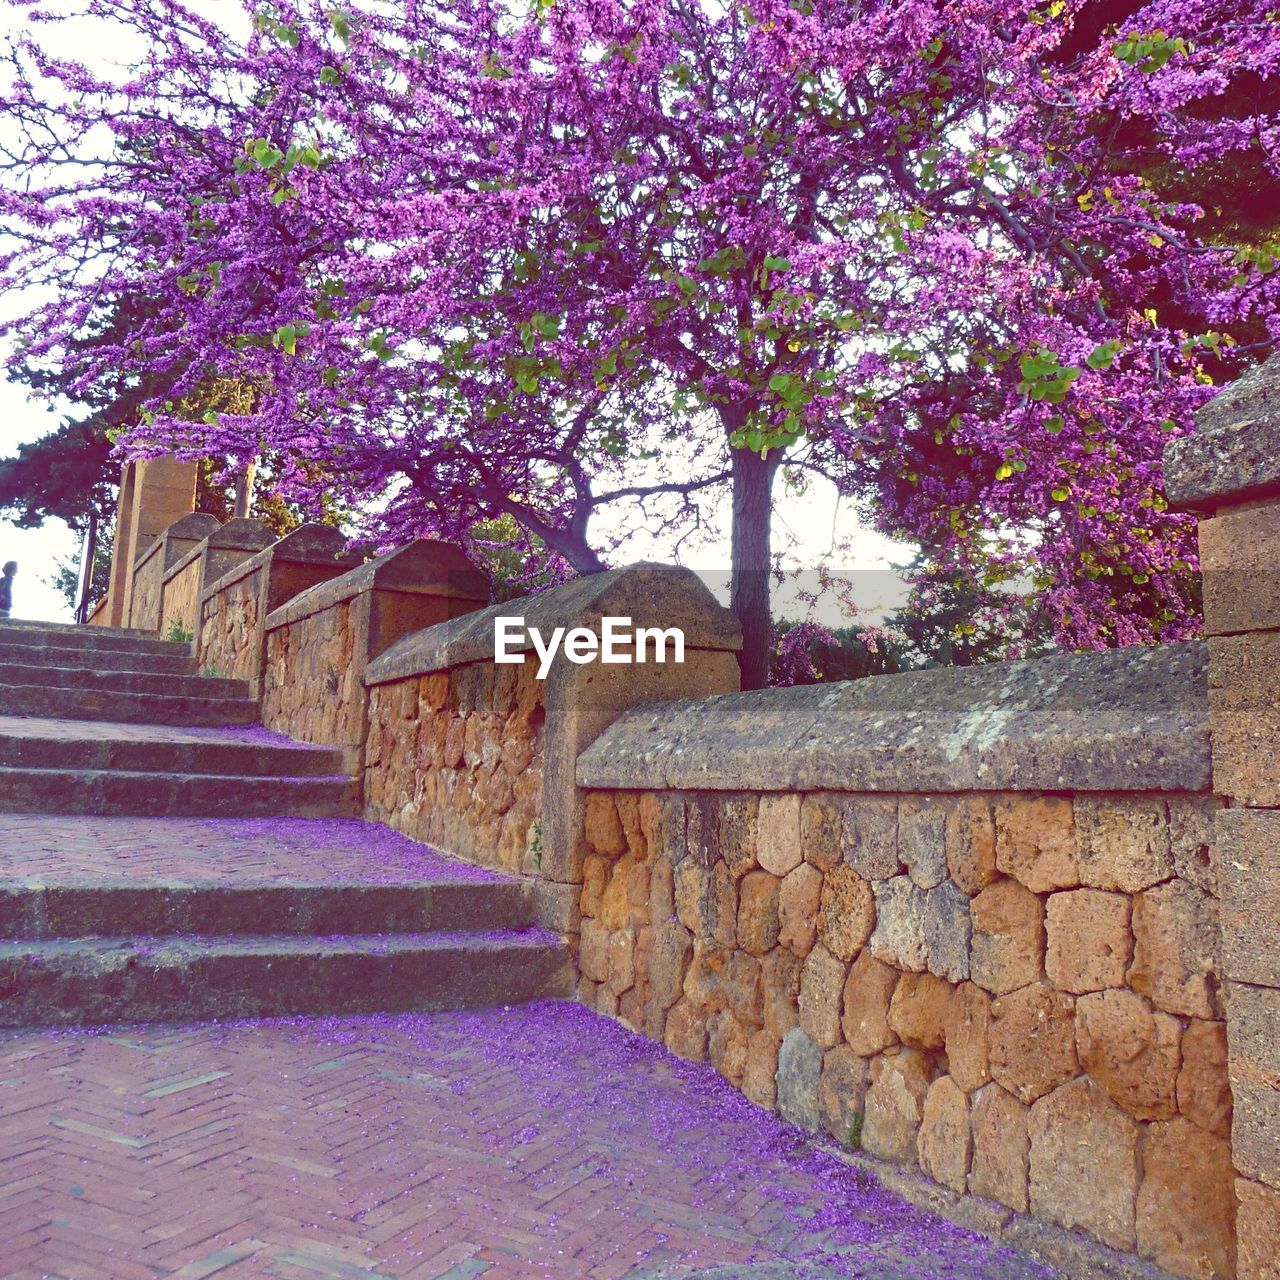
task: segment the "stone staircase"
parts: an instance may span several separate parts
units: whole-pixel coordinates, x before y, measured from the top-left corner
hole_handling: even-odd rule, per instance
[[[396,1012],[517,1002],[569,992],[569,960],[563,939],[537,927],[528,886],[446,858],[381,827],[353,820],[359,798],[336,750],[295,743],[254,726],[258,710],[244,682],[198,676],[186,647],[136,632],[0,622],[0,1025],[84,1025],[120,1021]]]

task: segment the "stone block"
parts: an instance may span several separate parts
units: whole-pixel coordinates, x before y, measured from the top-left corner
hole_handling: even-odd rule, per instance
[[[1238,1177],[1235,1184],[1237,1203],[1237,1280],[1280,1280],[1280,1190]]]
[[[1045,949],[1044,909],[1041,898],[1013,880],[1004,880],[985,889],[972,899],[970,974],[974,982],[993,994],[1000,995],[1039,980],[1041,976]]]
[[[1061,989],[1078,994],[1123,986],[1132,957],[1133,943],[1130,927],[1130,900],[1127,895],[1086,888],[1050,894],[1046,904],[1046,971],[1050,980]]]
[[[1067,1082],[1031,1105],[1029,1120],[1029,1206],[1032,1214],[1070,1229],[1079,1229],[1117,1250],[1132,1251],[1136,1244],[1136,1203],[1140,1177],[1140,1126],[1116,1106],[1088,1078]]]
[[[722,1077],[735,1086],[740,1087],[744,1076],[748,1050],[748,1032],[731,1011],[726,1009],[709,1017],[707,1024],[708,1035],[707,1052],[707,1061]]]
[[[801,962],[792,952],[780,946],[763,958],[761,968],[764,1003],[763,1012],[764,1027],[779,1042],[792,1027],[798,1025],[798,1002]]]
[[[1027,795],[1003,798],[995,804],[996,860],[998,869],[1037,894],[1073,887],[1080,884],[1075,826],[1071,801],[1067,797]]]
[[[970,1117],[972,1152],[968,1188],[971,1193],[995,1201],[1023,1214],[1028,1208],[1029,1109],[996,1083],[989,1083],[976,1092],[971,1099]]]
[[[850,1138],[861,1121],[869,1079],[869,1065],[847,1045],[840,1045],[827,1051],[824,1057],[819,1089],[820,1122],[822,1129],[843,1145],[850,1145]]]
[[[780,877],[785,876],[802,863],[800,826],[801,796],[794,794],[762,796],[759,802],[756,857],[761,867]]]
[[[1138,1251],[1175,1275],[1207,1280],[1235,1275],[1235,1193],[1229,1141],[1208,1133],[1183,1118],[1145,1126],[1142,1137],[1143,1178],[1135,1207]]]
[[[704,1061],[706,1056],[707,1032],[705,1016],[702,1010],[696,1008],[687,1000],[682,999],[673,1006],[668,1013],[665,1026],[665,1043],[668,1049],[679,1057],[695,1062]]]
[[[610,988],[615,994],[620,996],[635,984],[635,950],[636,940],[635,931],[629,927],[610,934],[608,946],[608,972],[607,981]]]
[[[596,853],[610,858],[620,856],[626,849],[625,837],[613,795],[607,792],[592,792],[586,796],[584,814],[584,833],[588,844]]]
[[[845,863],[841,863],[824,872],[817,921],[818,936],[829,951],[847,963],[861,951],[871,934],[876,918],[875,901],[870,883]]]
[[[1280,1190],[1280,1034],[1280,990],[1233,983],[1228,987],[1227,1012],[1230,1081],[1233,1098],[1232,1143],[1237,1172]]]
[[[1179,1112],[1207,1131],[1224,1137],[1230,1134],[1232,1103],[1228,1070],[1227,1028],[1225,1023],[1190,1019],[1183,1031],[1180,1048],[1181,1060],[1176,1089],[1177,1108]]]
[[[844,861],[864,879],[879,880],[896,875],[901,868],[897,846],[897,797],[856,795],[845,798],[842,807],[842,848]]]
[[[579,964],[584,976],[595,982],[605,982],[608,976],[608,966],[609,932],[596,920],[587,918],[582,921],[579,943]]]
[[[757,956],[765,955],[777,944],[780,926],[779,907],[779,879],[768,872],[760,870],[746,873],[740,883],[737,928],[738,943],[746,951]]]
[[[958,797],[948,806],[945,831],[946,857],[951,878],[970,898],[997,879],[995,830],[990,801],[984,794]]]
[[[692,954],[692,936],[678,921],[668,920],[654,925],[654,940],[648,963],[648,974],[651,1000],[661,1009],[668,1009],[678,1001],[682,993],[685,976]]]
[[[776,1078],[778,1062],[779,1041],[768,1031],[763,1029],[751,1033],[748,1038],[746,1059],[741,1087],[745,1095],[758,1105],[772,1109],[776,1101]]]
[[[932,1179],[962,1195],[966,1189],[972,1151],[972,1144],[967,1096],[949,1076],[943,1076],[932,1083],[924,1101],[917,1144],[920,1167]]]
[[[842,1028],[846,1042],[859,1055],[869,1057],[897,1043],[897,1036],[889,1022],[889,1009],[899,978],[897,970],[875,958],[869,951],[864,951],[851,966],[844,986]]]
[[[830,1048],[839,1042],[841,1034],[840,1022],[843,991],[847,970],[845,963],[820,943],[815,946],[806,959],[801,971],[799,1001],[799,1025],[815,1043],[824,1049]]]
[[[917,1139],[932,1073],[928,1055],[910,1048],[903,1048],[880,1056],[873,1060],[870,1071],[870,1086],[866,1094],[862,1141],[863,1148],[872,1155],[901,1164],[914,1164],[917,1159]]]
[[[1232,980],[1268,986],[1280,986],[1280,811],[1264,811],[1235,808],[1218,811],[1215,825],[1218,869],[1222,972]]]
[[[1166,802],[1168,813],[1171,851],[1175,873],[1179,877],[1213,896],[1218,896],[1218,860],[1215,849],[1214,825],[1216,815],[1222,812],[1219,801],[1212,795],[1169,796]]]
[[[990,1016],[991,996],[975,984],[968,982],[956,987],[947,1007],[944,1040],[950,1074],[956,1085],[966,1092],[971,1092],[986,1084],[990,1077],[989,1051],[990,1043]]]
[[[1174,870],[1167,817],[1163,799],[1158,796],[1101,796],[1076,796],[1075,805],[1081,882],[1090,887],[1136,893],[1172,877]]]
[[[843,797],[830,792],[807,793],[803,798],[801,812],[801,842],[804,859],[825,873],[843,860]]]
[[[823,880],[823,874],[812,864],[802,863],[781,879],[779,894],[779,942],[802,958],[810,952],[817,935],[817,926]]]
[[[1211,1019],[1220,1016],[1217,967],[1219,939],[1216,901],[1193,886],[1176,879],[1138,895],[1133,902],[1134,959],[1128,975],[1129,985],[1164,1011],[1186,1017]]]
[[[1237,510],[1199,521],[1199,546],[1206,634],[1216,636],[1280,628],[1280,504],[1274,502]]]
[[[926,962],[929,972],[953,982],[965,981],[970,975],[971,918],[969,897],[949,880],[924,892],[925,908],[924,927]]]
[[[990,1042],[990,1069],[992,1078],[1024,1102],[1030,1103],[1075,1076],[1079,1070],[1075,1039],[1073,998],[1044,984],[1036,983],[1000,997],[991,1005]]]
[[[720,853],[734,878],[738,880],[757,866],[758,797],[750,795],[730,795],[719,798],[719,821]]]
[[[922,889],[932,889],[946,880],[949,874],[946,855],[946,832],[947,810],[945,801],[938,797],[913,795],[903,795],[898,800],[898,854],[912,880]]]
[[[823,1061],[823,1051],[801,1028],[795,1027],[784,1038],[779,1049],[776,1082],[777,1108],[785,1120],[811,1132],[816,1131],[820,1125],[819,1086]]]
[[[1180,1064],[1179,1049],[1182,1028],[1177,1018],[1154,1009],[1145,999],[1130,990],[1111,990],[1084,995],[1076,1002],[1077,1050],[1083,1068],[1119,1107],[1139,1120],[1170,1120],[1177,1112],[1177,1084]]]
[[[905,874],[877,881],[873,885],[876,907],[876,925],[868,944],[872,954],[902,970],[922,973],[927,967],[927,946],[925,932],[927,906],[925,893]]]
[[[1239,804],[1263,807],[1280,805],[1280,668],[1280,632],[1272,631],[1233,636],[1218,636],[1210,639],[1209,713],[1212,736],[1214,790]]]
[[[888,1024],[902,1042],[911,1047],[929,1050],[941,1050],[946,1042],[946,1029],[953,992],[951,985],[929,973],[918,974],[906,973],[899,978],[889,1005]]]

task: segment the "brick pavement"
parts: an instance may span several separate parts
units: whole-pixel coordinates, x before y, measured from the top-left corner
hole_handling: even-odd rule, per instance
[[[693,1066],[579,1006],[549,1002],[510,1010],[389,1017],[290,1020],[186,1027],[131,1027],[95,1032],[0,1032],[0,1274],[13,1279],[128,1280],[153,1277],[374,1280],[380,1276],[433,1280],[644,1277],[692,1274],[718,1264],[787,1261],[758,1274],[1027,1280],[1045,1273],[922,1213],[807,1144],[805,1137],[747,1101],[704,1066]]]

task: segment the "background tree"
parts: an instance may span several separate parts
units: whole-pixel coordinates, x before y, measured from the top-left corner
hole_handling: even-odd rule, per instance
[[[134,445],[238,456],[277,452],[289,496],[314,504],[335,480],[387,537],[427,532],[466,539],[478,520],[504,515],[579,572],[605,561],[591,518],[605,504],[641,503],[675,529],[697,530],[708,491],[732,493],[733,604],[745,627],[744,682],[766,678],[772,489],[780,464],[829,476],[884,527],[928,546],[937,561],[988,586],[1028,572],[1059,642],[1073,646],[1172,640],[1196,631],[1192,525],[1164,507],[1158,459],[1168,436],[1186,430],[1214,375],[1266,351],[1277,335],[1275,257],[1267,243],[1234,251],[1203,231],[1203,210],[1161,194],[1216,154],[1275,173],[1277,127],[1269,97],[1249,111],[1205,108],[1246,81],[1275,84],[1276,24],[1263,3],[1154,0],[1070,48],[1088,4],[783,2],[508,5],[481,0],[380,9],[286,2],[261,12],[246,47],[178,6],[114,0],[106,8],[146,36],[152,51],[123,91],[84,72],[19,52],[5,105],[33,142],[13,155],[27,182],[2,204],[24,236],[8,270],[58,281],[60,298],[24,324],[33,355],[56,363],[94,310],[129,292],[155,308],[144,325],[93,353],[84,380],[120,365],[163,373],[179,398],[213,377],[254,387],[252,408],[191,422],[159,405]],[[105,123],[118,144],[88,180],[59,168]]]

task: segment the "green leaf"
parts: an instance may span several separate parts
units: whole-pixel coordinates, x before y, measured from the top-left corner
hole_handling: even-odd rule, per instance
[[[328,15],[330,23],[335,33],[345,44],[349,42],[350,34],[350,23],[348,15],[339,10],[331,10]]]
[[[319,77],[320,82],[327,85],[335,85],[339,83],[340,79],[340,72],[335,67],[327,66],[321,69]]]
[[[765,258],[763,264],[766,269],[772,271],[782,271],[789,270],[791,266],[789,258],[770,255]]]
[[[1089,368],[1100,371],[1109,370],[1122,344],[1119,340],[1110,340],[1100,344],[1091,352],[1086,361]]]

